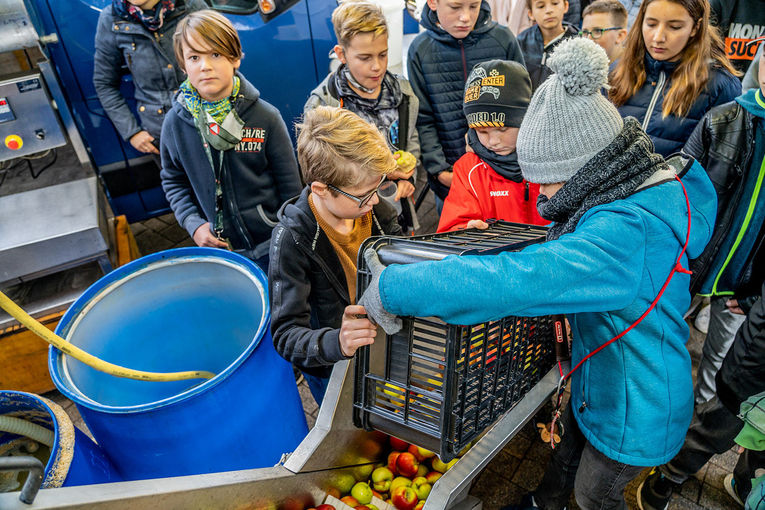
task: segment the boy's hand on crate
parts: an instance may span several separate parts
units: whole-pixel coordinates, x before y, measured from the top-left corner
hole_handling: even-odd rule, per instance
[[[373,343],[377,332],[376,326],[367,318],[365,317],[366,311],[364,307],[359,305],[350,305],[345,308],[342,320],[339,338],[342,353],[347,357],[352,357],[358,348],[365,345],[369,345]]]
[[[385,310],[382,303],[379,291],[379,282],[381,273],[385,268],[374,249],[368,248],[364,253],[365,260],[372,274],[372,279],[367,287],[358,303],[364,306],[367,314],[374,322],[382,327],[388,335],[396,334],[402,327],[401,319]]]

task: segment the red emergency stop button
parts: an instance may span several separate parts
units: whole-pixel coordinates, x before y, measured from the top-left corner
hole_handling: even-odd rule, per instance
[[[4,142],[7,147],[12,150],[17,150],[23,147],[23,142],[22,138],[15,134],[6,136]]]

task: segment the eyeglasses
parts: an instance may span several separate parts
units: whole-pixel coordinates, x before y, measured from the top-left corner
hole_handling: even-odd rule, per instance
[[[357,202],[358,202],[358,208],[360,209],[364,207],[375,194],[379,192],[383,185],[391,185],[395,186],[395,183],[391,181],[386,181],[386,177],[384,174],[375,189],[360,197],[353,195],[342,190],[337,187],[327,183],[327,187]]]
[[[599,39],[605,32],[613,30],[619,30],[624,27],[618,26],[619,27],[601,28],[595,28],[591,30],[582,30],[578,32],[579,36],[588,37],[594,39]]]

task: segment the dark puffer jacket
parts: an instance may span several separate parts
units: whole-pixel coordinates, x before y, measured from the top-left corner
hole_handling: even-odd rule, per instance
[[[741,82],[726,70],[713,65],[710,69],[709,79],[704,90],[695,101],[684,117],[673,115],[663,118],[662,108],[665,95],[672,85],[672,74],[677,67],[677,62],[656,61],[646,52],[645,63],[647,78],[643,86],[624,104],[617,108],[623,117],[631,116],[637,118],[654,143],[656,152],[666,157],[680,150],[686,142],[696,126],[708,110],[715,106],[730,102],[741,93]]]
[[[275,348],[281,356],[309,374],[319,377],[329,377],[334,363],[345,358],[340,348],[339,335],[344,309],[351,304],[345,274],[339,259],[328,237],[320,227],[307,201],[311,190],[307,186],[300,195],[284,204],[278,214],[279,222],[273,231],[270,252],[269,279],[269,295],[271,307],[271,330]],[[373,209],[372,235],[401,235],[401,228],[397,222],[395,210],[386,201],[380,201]]]
[[[451,169],[452,165],[465,153],[467,124],[462,108],[465,82],[474,65],[492,59],[512,60],[523,64],[524,60],[516,38],[509,29],[492,21],[490,7],[482,0],[479,16],[473,31],[463,39],[456,39],[439,26],[436,13],[426,5],[423,10],[421,24],[427,30],[416,37],[410,46],[408,53],[408,72],[411,85],[420,102],[417,124],[423,163],[434,191],[444,199],[449,189],[437,183],[436,174]]]
[[[518,42],[521,48],[532,85],[532,90],[534,90],[552,74],[552,70],[545,64],[547,59],[558,44],[569,38],[578,37],[578,29],[574,26],[564,22],[564,32],[560,37],[549,43],[545,47],[542,33],[537,24],[523,31],[518,37]]]
[[[187,13],[206,8],[203,0],[178,1],[176,7],[156,32],[151,32],[137,20],[126,20],[116,15],[110,2],[100,13],[95,39],[95,48],[93,82],[101,104],[120,135],[127,141],[141,130],[147,130],[155,139],[159,137],[165,114],[170,111],[174,94],[184,79],[184,74],[178,66],[175,58],[172,38],[178,23]],[[134,84],[136,105],[140,122],[134,116],[120,90],[122,65],[128,66]]]

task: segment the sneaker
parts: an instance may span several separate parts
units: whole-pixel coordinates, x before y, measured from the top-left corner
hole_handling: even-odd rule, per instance
[[[710,305],[706,304],[701,308],[696,317],[694,321],[694,327],[699,331],[705,334],[708,332],[709,323],[710,319]]]
[[[637,503],[640,510],[666,510],[674,489],[678,485],[664,476],[657,468],[653,468],[646,479],[640,484],[637,490]]]
[[[744,505],[742,498],[738,494],[736,483],[734,477],[732,473],[730,473],[725,476],[723,481],[723,485],[726,491],[739,505],[743,507]]]

